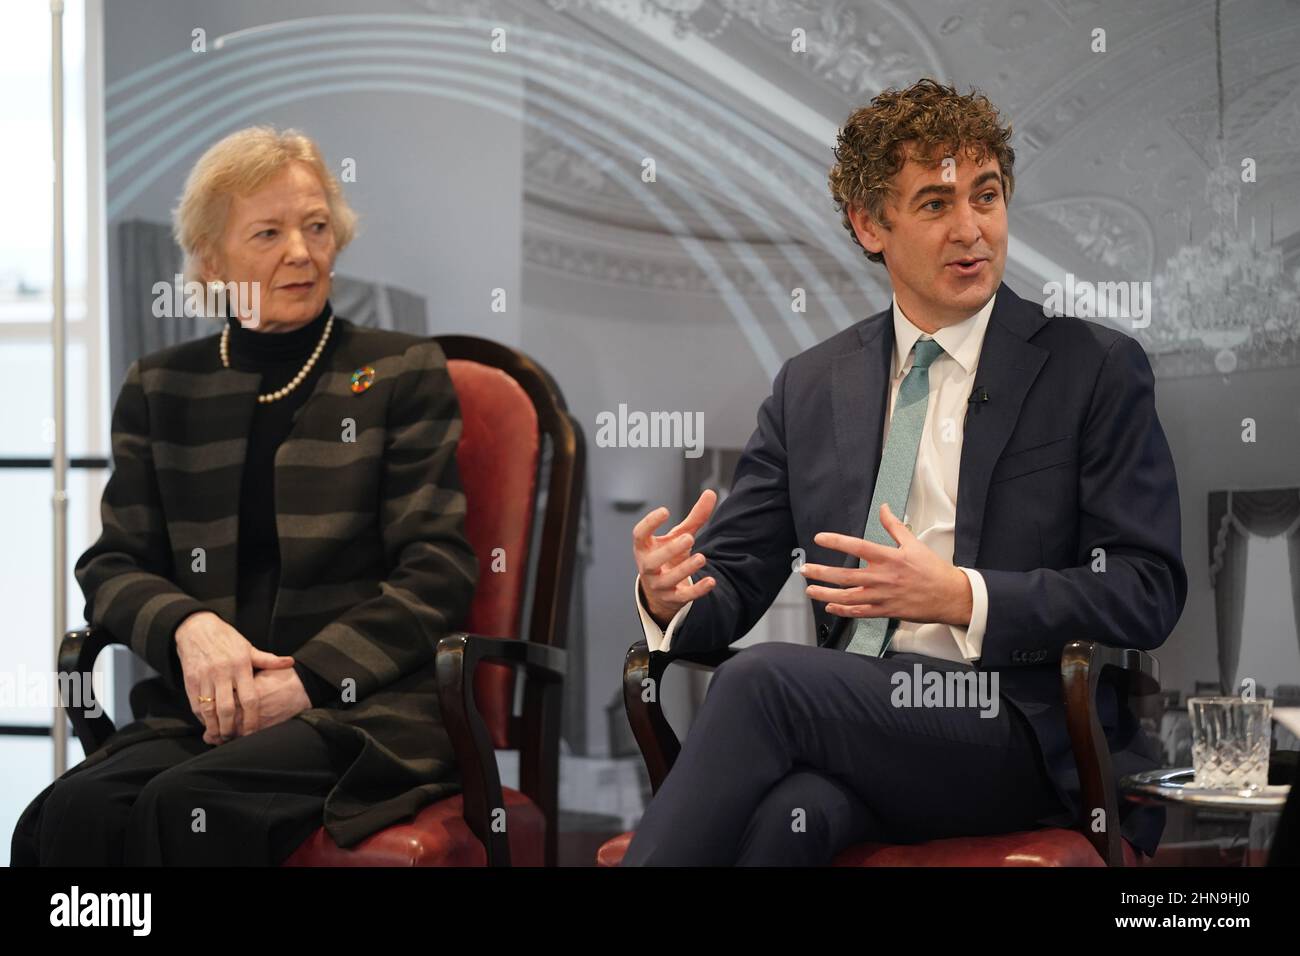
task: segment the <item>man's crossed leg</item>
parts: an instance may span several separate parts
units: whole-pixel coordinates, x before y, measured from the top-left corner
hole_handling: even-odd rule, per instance
[[[976,673],[970,665],[905,653],[872,658],[832,649],[769,642],[745,648],[718,668],[674,766],[644,815],[624,858],[623,865],[825,865],[843,848],[865,841],[909,843],[944,837],[1002,833],[1026,829],[1064,809],[1044,769],[1031,727],[1004,697],[982,707],[977,694],[965,700],[942,695],[937,706],[915,706],[923,696],[913,690],[918,662],[925,673]]]

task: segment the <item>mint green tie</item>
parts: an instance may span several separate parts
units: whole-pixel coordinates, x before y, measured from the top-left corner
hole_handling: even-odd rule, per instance
[[[893,514],[903,521],[910,493],[919,445],[926,417],[929,395],[928,369],[931,364],[944,350],[934,339],[919,339],[915,344],[913,365],[899,388],[863,537],[867,540],[890,547],[897,546],[882,526],[879,516],[882,505],[887,502]],[[882,656],[897,625],[897,619],[873,618],[857,618],[846,651],[876,657]],[[859,568],[867,567],[867,562],[860,559]]]

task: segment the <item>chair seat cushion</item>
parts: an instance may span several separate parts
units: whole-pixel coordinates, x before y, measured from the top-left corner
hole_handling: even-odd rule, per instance
[[[347,849],[339,848],[324,828],[320,828],[284,862],[284,866],[485,866],[486,850],[464,821],[462,796],[458,794],[423,808],[411,821],[391,825]],[[545,822],[540,809],[525,795],[516,790],[503,788],[512,866],[543,866]]]
[[[912,845],[865,843],[848,848],[836,856],[833,865],[869,867],[910,866],[1035,867],[1105,867],[1104,861],[1081,831],[1064,828],[1046,828],[1036,830],[986,836],[945,838]],[[1127,841],[1122,841],[1126,867],[1136,865],[1140,856]]]
[[[1060,827],[992,836],[947,838],[911,845],[864,843],[848,848],[836,856],[833,865],[850,867],[925,866],[954,866],[999,867],[1003,866],[1100,867],[1106,865],[1086,837],[1078,831]],[[628,832],[613,838],[600,847],[597,856],[597,866],[614,867],[622,861],[633,834]],[[1127,841],[1122,841],[1126,866],[1138,865],[1142,858]]]

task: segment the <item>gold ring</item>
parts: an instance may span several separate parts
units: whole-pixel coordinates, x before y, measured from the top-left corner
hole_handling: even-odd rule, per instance
[[[200,696],[196,699],[201,703],[211,703],[215,701],[213,697]]]

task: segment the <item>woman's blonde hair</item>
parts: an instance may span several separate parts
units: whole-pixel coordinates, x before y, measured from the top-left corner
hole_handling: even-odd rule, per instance
[[[202,281],[202,260],[204,255],[215,252],[225,227],[232,197],[256,191],[295,161],[308,165],[317,175],[326,194],[337,251],[342,251],[355,234],[357,216],[345,199],[338,181],[325,165],[320,149],[312,139],[296,129],[279,130],[266,125],[247,128],[228,135],[213,145],[198,159],[187,178],[179,203],[172,213],[174,236],[184,253],[185,281]]]

